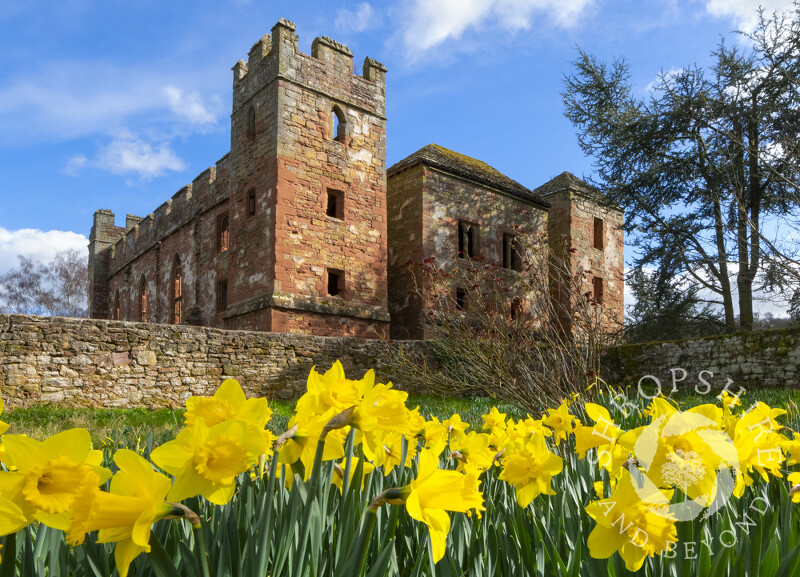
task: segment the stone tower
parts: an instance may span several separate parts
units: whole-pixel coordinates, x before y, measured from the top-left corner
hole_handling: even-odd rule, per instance
[[[233,102],[230,152],[144,219],[130,215],[125,228],[114,226],[113,212],[97,211],[92,231],[90,267],[91,316],[153,322],[191,323],[225,328],[307,333],[334,336],[376,336],[388,333],[386,194],[385,67],[370,58],[364,60],[362,76],[353,74],[353,55],[347,47],[325,37],[313,40],[311,56],[300,52],[293,23],[281,19],[250,51],[247,63],[241,60],[233,67]]]

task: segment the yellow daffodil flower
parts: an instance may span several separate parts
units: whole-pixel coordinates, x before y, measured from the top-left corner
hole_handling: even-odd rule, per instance
[[[478,512],[483,510],[483,496],[479,489],[479,481],[476,475],[472,474],[440,469],[438,457],[429,451],[424,450],[420,452],[418,473],[416,478],[407,486],[402,489],[407,511],[409,516],[428,525],[434,562],[438,562],[444,555],[446,548],[446,540],[450,527],[450,518],[447,511],[466,513],[471,510]]]
[[[790,488],[790,495],[793,503],[800,503],[800,472],[794,472],[789,474],[787,478]],[[798,487],[797,491],[794,487]]]
[[[546,416],[542,418],[542,424],[553,430],[556,437],[559,441],[566,440],[569,434],[573,432],[574,427],[574,423],[578,420],[569,413],[569,407],[565,399],[561,404],[558,409],[547,409]]]
[[[649,489],[636,489],[630,473],[623,468],[617,484],[609,498],[590,503],[586,508],[587,512],[597,523],[587,539],[587,544],[591,557],[604,560],[618,551],[627,569],[634,572],[641,568],[646,558],[665,552],[677,539],[677,532],[674,518],[669,511],[669,499],[661,492],[649,485]]]
[[[563,461],[560,457],[549,451],[543,436],[534,436],[525,444],[518,442],[512,445],[507,445],[503,460],[503,469],[498,478],[506,481],[515,487],[517,503],[522,507],[527,507],[534,498],[543,493],[550,495],[555,494],[551,486],[551,478],[563,471]]]
[[[489,447],[490,439],[488,434],[471,431],[467,434],[451,440],[450,444],[450,448],[459,462],[457,470],[463,471],[465,464],[469,464],[477,471],[482,472],[491,467],[497,451]]]
[[[92,494],[76,500],[67,540],[72,544],[79,544],[83,542],[86,533],[97,530],[99,543],[116,542],[115,558],[120,577],[126,577],[131,563],[140,553],[150,551],[149,541],[152,524],[173,513],[173,506],[163,501],[170,488],[170,479],[155,471],[149,462],[134,452],[126,449],[119,449],[113,459],[120,469],[111,480],[109,492],[97,490]]]
[[[253,466],[266,451],[263,435],[253,435],[247,422],[240,420],[224,421],[208,428],[202,417],[197,417],[193,427],[182,430],[175,439],[154,449],[151,454],[152,461],[162,469],[176,478],[168,496],[171,501],[179,501],[199,494],[215,504],[224,505],[233,497],[235,477]]]
[[[76,428],[59,433],[41,442],[22,435],[5,435],[3,439],[6,449],[6,464],[16,470],[12,472],[0,472],[0,493],[17,507],[26,520],[24,526],[35,520],[57,529],[65,530],[69,522],[69,512],[76,498],[92,490],[112,476],[110,471],[99,466],[103,453],[91,450],[91,439],[87,430]],[[0,535],[20,529],[18,515],[0,522]]]
[[[483,431],[491,431],[496,428],[506,429],[506,413],[500,413],[497,407],[492,407],[489,413],[481,416],[483,423]]]

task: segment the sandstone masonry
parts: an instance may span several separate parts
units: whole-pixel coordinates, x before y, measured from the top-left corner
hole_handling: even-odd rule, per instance
[[[409,262],[435,257],[442,263],[466,251],[510,268],[510,240],[519,230],[569,238],[574,269],[590,270],[591,284],[586,291],[598,296],[609,319],[623,318],[622,212],[604,205],[587,185],[567,172],[533,191],[479,160],[431,144],[386,170],[385,67],[371,58],[364,59],[362,75],[353,75],[353,55],[347,47],[323,36],[312,41],[311,56],[300,52],[294,24],[282,19],[250,50],[248,61],[234,64],[230,152],[146,217],[127,215],[124,227],[116,225],[112,211],[97,210],[89,238],[89,309],[91,318],[331,336],[382,337],[390,334],[396,338],[424,338],[420,303],[416,301]]]

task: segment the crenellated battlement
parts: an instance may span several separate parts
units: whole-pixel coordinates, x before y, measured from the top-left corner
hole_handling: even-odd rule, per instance
[[[382,116],[384,112],[383,91],[386,69],[382,64],[371,58],[365,58],[362,75],[353,75],[353,54],[349,47],[326,36],[317,37],[312,41],[311,56],[299,51],[299,42],[294,23],[281,18],[272,29],[271,34],[264,35],[250,50],[247,62],[240,60],[232,67],[234,88],[233,109],[234,113],[248,102],[261,89],[277,78],[301,83],[317,90],[335,100],[356,100],[353,104]]]
[[[159,240],[190,222],[199,215],[228,199],[227,190],[216,190],[215,183],[219,172],[226,173],[227,153],[216,164],[201,172],[192,182],[184,186],[170,198],[157,207],[154,212],[144,217],[127,214],[125,228],[114,226],[114,213],[106,209],[98,210],[95,214],[95,221],[100,223],[109,239],[110,253],[110,269],[111,275],[139,255],[153,247]]]

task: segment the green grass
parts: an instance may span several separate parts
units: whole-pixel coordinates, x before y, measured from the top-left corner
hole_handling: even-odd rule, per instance
[[[41,440],[61,431],[75,427],[87,428],[90,432],[95,446],[101,446],[111,438],[117,439],[121,436],[129,443],[135,445],[138,439],[146,439],[151,436],[158,444],[174,437],[184,424],[183,410],[163,409],[151,410],[139,408],[128,409],[118,408],[101,409],[83,408],[68,408],[55,405],[42,405],[30,408],[7,409],[0,418],[10,424],[9,433],[23,433],[33,438]],[[480,429],[482,425],[481,415],[486,414],[494,406],[514,419],[524,418],[527,413],[517,406],[488,397],[454,398],[431,395],[411,395],[406,405],[412,408],[419,406],[421,414],[426,418],[433,416],[443,420],[457,413],[474,428]],[[771,406],[788,409],[791,422],[800,417],[800,391],[792,388],[779,389],[765,389],[750,391],[741,397],[743,405],[748,406],[759,400]],[[274,413],[268,427],[276,434],[283,433],[294,410],[294,401],[273,401],[270,405]],[[703,396],[692,391],[679,393],[673,396],[684,408],[715,401],[716,391]],[[628,401],[637,394],[636,387],[626,389]]]

